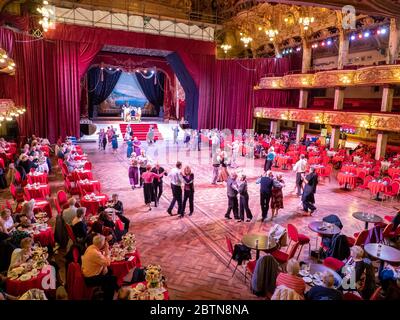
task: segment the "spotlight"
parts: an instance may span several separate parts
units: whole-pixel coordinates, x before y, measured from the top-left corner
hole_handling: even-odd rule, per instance
[[[358,36],[359,39],[362,39],[363,37],[364,36],[360,33]]]
[[[296,51],[300,52],[298,51],[301,51],[301,47],[297,47],[296,50]]]
[[[321,46],[325,46],[326,42],[325,44],[324,40],[321,44]]]
[[[355,35],[351,35],[350,39],[353,40],[357,39],[356,38]]]
[[[368,31],[364,33],[364,37],[367,38],[370,36],[370,32]]]
[[[383,28],[380,30],[380,34],[383,34],[381,35],[386,34],[386,30],[387,29]]]
[[[293,49],[291,47],[289,51],[290,51],[291,54],[293,51]]]
[[[118,71],[120,71],[120,68],[115,69]]]
[[[327,43],[328,46],[332,44],[332,41],[330,40],[328,40]]]
[[[111,71],[113,70],[111,67],[107,68]]]

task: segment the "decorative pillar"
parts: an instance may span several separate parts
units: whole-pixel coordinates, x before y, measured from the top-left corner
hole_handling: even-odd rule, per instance
[[[312,52],[310,44],[306,41],[305,37],[303,37],[302,46],[303,51],[302,58],[302,73],[305,74],[309,72],[311,67]],[[308,97],[309,91],[306,89],[300,89],[299,102],[299,108],[302,109],[307,108]]]
[[[340,127],[338,126],[332,126],[332,129],[330,141],[330,148],[337,149],[339,145],[340,135]]]
[[[271,120],[270,127],[270,133],[274,135],[278,135],[277,134],[279,131],[279,127],[280,125],[279,120]]]
[[[341,70],[342,69],[343,69],[347,62],[348,55],[349,51],[349,40],[344,31],[341,27],[339,30],[339,38],[338,36],[339,43],[338,54],[337,69]]]
[[[390,23],[389,45],[387,52],[386,63],[389,64],[395,64],[395,63],[398,58],[399,52],[400,34],[400,30],[399,21],[394,18],[391,18]]]
[[[386,153],[386,149],[388,137],[388,135],[387,133],[379,132],[377,138],[376,149],[375,160],[379,160],[380,158],[384,158]]]
[[[384,86],[382,95],[381,108],[381,112],[391,112],[392,110],[393,98],[394,94],[394,90],[393,86]]]
[[[296,141],[298,143],[304,136],[305,128],[305,124],[303,123],[297,123]]]
[[[344,94],[345,88],[341,87],[337,87],[336,89],[335,87],[334,100],[334,110],[343,110],[344,96]]]

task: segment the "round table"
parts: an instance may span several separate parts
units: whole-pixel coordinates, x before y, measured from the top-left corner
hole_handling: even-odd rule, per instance
[[[344,185],[344,189],[347,189],[347,186],[350,185],[353,189],[356,187],[357,179],[358,178],[355,174],[343,172],[339,172],[337,176],[337,178],[339,185]]]
[[[169,295],[168,290],[164,287],[165,292],[164,290],[163,294],[164,298],[163,300],[169,300]],[[147,281],[145,281],[141,282],[135,283],[131,285],[131,288],[135,288],[138,284],[144,284],[142,285],[147,286]]]
[[[50,269],[43,268],[41,273],[35,277],[25,281],[17,280],[19,279],[13,280],[7,278],[6,283],[6,292],[11,295],[15,296],[19,296],[23,294],[29,290],[35,288],[47,291],[48,290],[55,290],[53,289],[44,289],[43,286],[43,282],[44,278],[50,274]]]
[[[263,234],[259,234],[251,233],[252,234],[247,234],[243,236],[241,242],[246,246],[252,249],[256,250],[256,260],[258,260],[260,255],[260,250],[267,251],[272,251],[277,248],[277,244],[273,239],[271,242],[267,235]]]
[[[382,192],[387,192],[389,187],[388,183],[376,181],[372,181],[368,183],[368,189],[372,192],[370,193],[376,194],[376,198],[373,199],[377,201],[382,201],[382,198],[379,197],[381,191]]]
[[[86,207],[87,209],[86,215],[87,214],[97,215],[99,207],[101,206],[105,206],[108,201],[108,197],[105,195],[97,195],[96,197],[88,199],[82,196],[80,202],[82,207]]]
[[[319,156],[315,156],[317,157],[310,157],[308,160],[308,164],[312,165],[313,164],[320,164],[322,160],[323,159]]]
[[[343,165],[341,169],[341,172],[349,172],[353,174],[356,174],[357,172],[357,167],[356,165],[346,164],[347,165]]]
[[[42,184],[47,184],[48,182],[48,177],[47,173],[43,172],[35,172],[33,173],[31,172],[27,174],[28,183],[31,184],[37,183]]]
[[[93,175],[91,171],[89,170],[75,170],[73,171],[72,172],[72,176],[74,181],[85,180],[93,180]]]
[[[368,224],[371,223],[379,223],[383,221],[383,219],[379,216],[375,214],[372,214],[372,215],[365,212],[355,212],[351,215],[356,219],[365,222],[365,229],[368,230]]]
[[[313,263],[311,264],[310,265],[310,275],[313,275],[318,272],[320,273],[324,273],[326,272],[332,274],[334,278],[334,287],[337,289],[341,286],[342,282],[342,277],[336,272],[330,268],[322,264],[317,264]],[[313,286],[313,282],[308,285]]]
[[[388,169],[388,175],[393,178],[395,174],[396,175],[400,175],[400,168],[396,167],[392,167]]]
[[[137,267],[141,267],[141,263],[139,257],[140,256],[134,253],[136,252],[132,253],[127,256],[129,258],[130,256],[134,257],[129,260],[119,261],[112,261],[109,267],[111,271],[112,269],[112,273],[117,279],[118,285],[122,285],[124,277],[128,274],[130,270]]]
[[[96,192],[94,191],[100,192],[100,182],[97,180],[80,180],[76,182],[80,190],[82,190],[82,194]]]
[[[48,184],[39,184],[41,185],[32,186],[28,185],[24,188],[25,192],[26,195],[29,196],[30,199],[44,199],[51,194],[50,187]]]
[[[48,215],[49,220],[52,216],[52,212],[50,203],[46,200],[35,200],[34,211],[34,213],[42,212],[46,212]]]
[[[374,243],[369,243],[364,246],[364,249],[366,253],[372,257],[377,259],[380,260],[381,264],[381,268],[380,269],[382,270],[384,266],[384,262],[393,263],[400,263],[400,250],[394,248],[386,245]],[[379,249],[380,247],[380,251],[379,253]]]
[[[277,166],[282,168],[283,169],[287,169],[287,167],[293,163],[293,159],[291,157],[283,155],[278,155],[276,158],[276,162]]]
[[[311,231],[312,231],[323,236],[332,236],[341,232],[340,228],[335,225],[336,224],[331,224],[321,221],[314,221],[310,223],[309,224],[308,226]],[[324,229],[324,225],[325,223],[326,227]]]

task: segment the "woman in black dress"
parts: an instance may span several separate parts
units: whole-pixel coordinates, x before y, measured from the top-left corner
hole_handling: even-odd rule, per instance
[[[183,177],[184,181],[184,191],[183,208],[183,212],[185,211],[187,200],[189,200],[189,208],[190,210],[189,215],[190,217],[193,213],[194,209],[194,175],[191,171],[191,169],[189,166],[185,166]]]
[[[279,174],[274,181],[273,187],[272,190],[271,205],[272,213],[271,220],[278,215],[278,213],[279,209],[283,209],[284,208],[283,203],[283,194],[282,189],[285,185],[281,174]]]
[[[239,221],[244,221],[244,212],[246,212],[246,218],[247,216],[246,222],[250,222],[252,220],[253,216],[251,211],[249,207],[249,196],[247,188],[247,184],[246,175],[242,175],[240,181],[239,189],[238,190],[240,195],[239,212],[240,220],[237,221],[241,222]]]

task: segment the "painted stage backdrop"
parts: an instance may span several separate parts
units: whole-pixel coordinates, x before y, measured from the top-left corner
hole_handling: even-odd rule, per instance
[[[112,92],[109,96],[104,102],[100,104],[99,109],[99,114],[121,114],[123,111],[123,107],[132,107],[132,109],[141,108],[141,116],[157,116],[157,113],[154,107],[147,99],[144,94],[134,72],[133,74],[129,73],[123,72],[120,77],[115,87]]]

